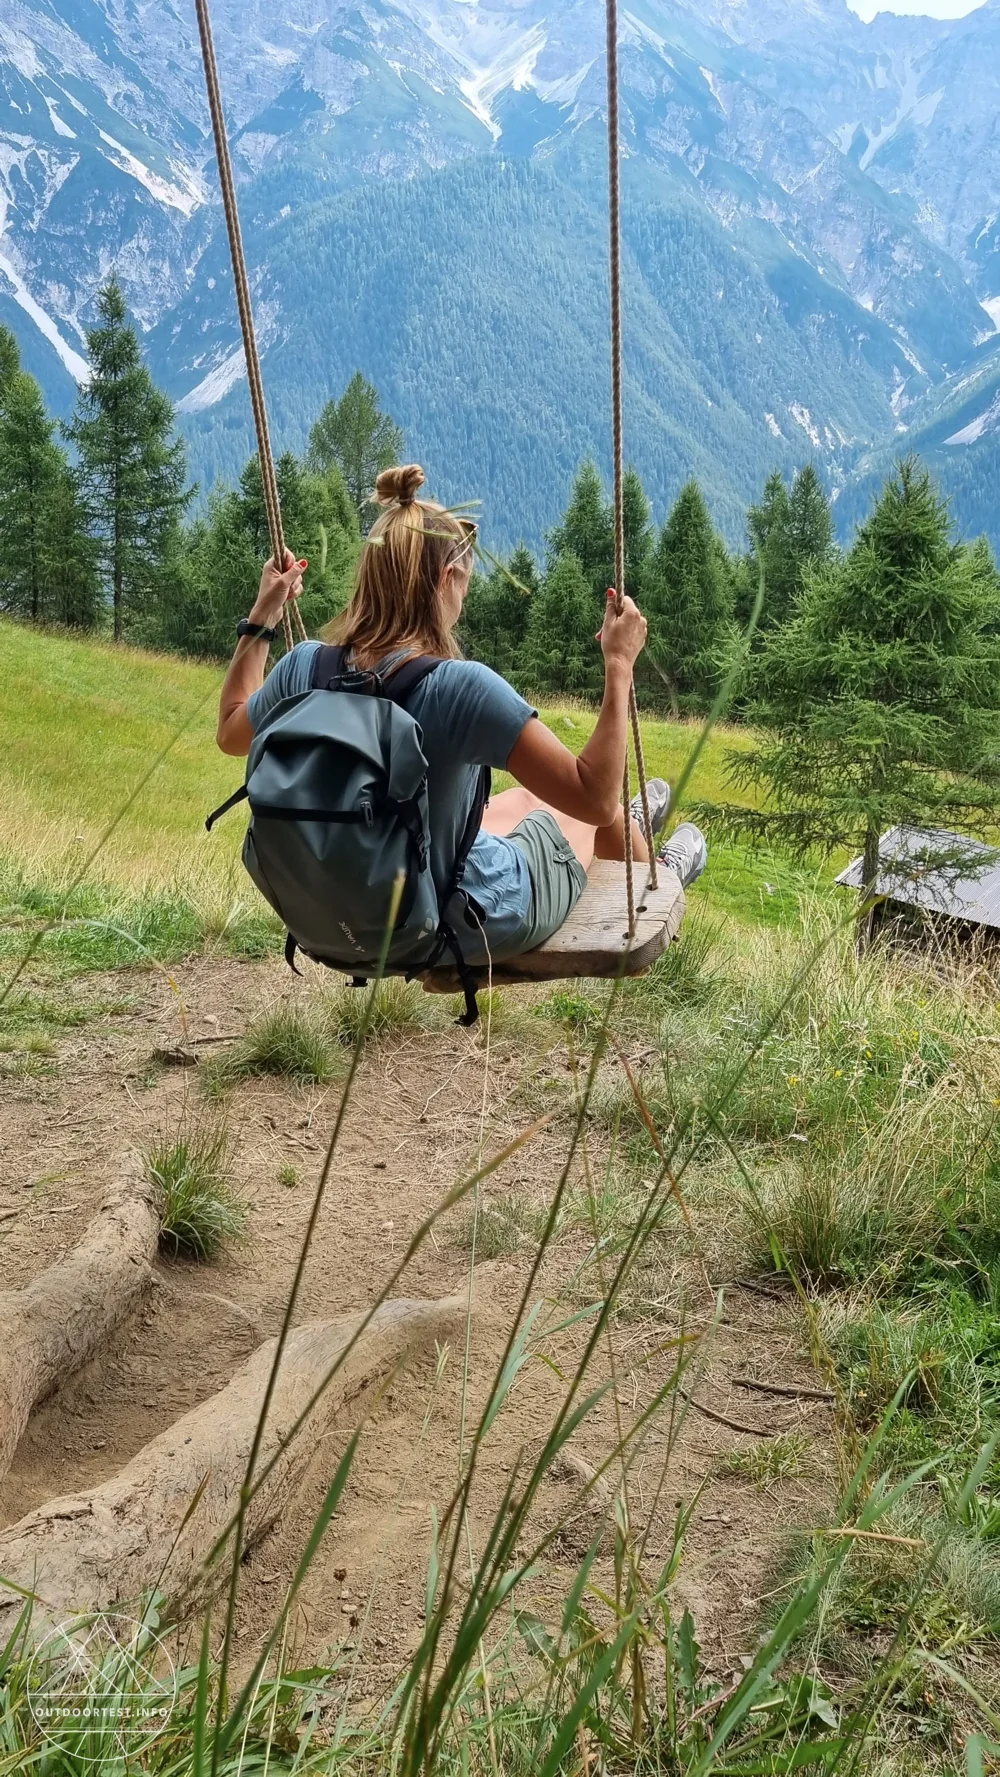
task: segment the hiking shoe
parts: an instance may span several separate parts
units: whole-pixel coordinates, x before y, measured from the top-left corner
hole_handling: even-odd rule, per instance
[[[703,872],[707,863],[707,846],[704,836],[698,827],[690,822],[681,823],[657,854],[658,860],[679,877],[684,887],[690,886]]]
[[[665,825],[670,808],[671,792],[669,784],[661,778],[656,777],[648,780],[646,785],[652,835],[646,835],[648,843],[655,841]],[[631,800],[630,807],[632,817],[641,831],[644,831],[644,819],[641,794],[637,793]]]

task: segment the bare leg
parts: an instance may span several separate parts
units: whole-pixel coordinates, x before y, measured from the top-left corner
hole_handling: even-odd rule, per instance
[[[597,830],[595,838],[595,857],[616,860],[620,861],[624,859],[624,813],[620,807],[612,825]],[[648,849],[642,829],[633,818],[631,823],[633,856],[636,862],[643,863],[648,861]]]
[[[544,810],[550,813],[572,847],[579,861],[588,869],[595,856],[620,861],[624,859],[624,811],[619,810],[614,823],[607,827],[597,828],[568,816],[544,802],[522,787],[518,786],[493,797],[483,817],[482,829],[506,837],[527,815],[536,810]],[[641,829],[632,821],[633,857],[641,863],[648,861],[648,851]]]

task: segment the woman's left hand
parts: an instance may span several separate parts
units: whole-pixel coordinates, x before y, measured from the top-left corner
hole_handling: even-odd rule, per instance
[[[265,563],[262,571],[258,595],[250,614],[250,621],[274,628],[280,621],[282,613],[288,600],[300,597],[302,592],[302,575],[308,566],[306,559],[296,560],[290,550],[285,550],[285,571],[279,572],[272,558]]]

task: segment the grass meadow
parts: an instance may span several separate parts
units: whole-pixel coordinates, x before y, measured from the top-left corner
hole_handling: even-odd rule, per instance
[[[586,1208],[603,1279],[593,1341],[610,1321],[684,1314],[684,1266],[696,1263],[722,1292],[739,1277],[798,1295],[804,1339],[837,1403],[839,1433],[830,1517],[793,1535],[762,1611],[759,1648],[743,1677],[723,1694],[705,1683],[692,1620],[671,1603],[690,1502],[677,1502],[671,1555],[651,1573],[626,1513],[612,1510],[616,1584],[608,1621],[594,1616],[588,1552],[558,1620],[543,1625],[518,1613],[518,1590],[531,1570],[531,1491],[586,1409],[591,1343],[542,1454],[458,1579],[464,1479],[432,1555],[424,1633],[396,1692],[363,1721],[333,1707],[335,1673],[287,1674],[270,1651],[245,1692],[227,1684],[228,1651],[189,1670],[170,1730],[137,1768],[159,1772],[314,1771],[580,1774],[636,1769],[669,1777],[811,1769],[885,1777],[969,1777],[1000,1769],[1000,975],[992,956],[855,954],[848,903],[831,888],[831,865],[799,872],[778,860],[719,847],[691,898],[683,935],[647,978],[622,985],[564,983],[543,998],[495,997],[507,1033],[540,1016],[566,1031],[587,1083],[565,1130],[569,1152],[589,1125],[609,1156],[603,1185]],[[240,819],[208,838],[203,815],[233,788],[240,768],[212,744],[219,670],[0,625],[7,679],[0,715],[0,966],[9,980],[28,943],[39,944],[26,975],[0,1005],[0,1073],[37,1064],[59,1013],[59,977],[222,949],[267,955],[278,936],[237,869]],[[328,996],[294,1024],[256,1028],[214,1069],[214,1116],[234,1079],[267,1070],[312,1080],[352,1073],[371,1030],[435,1020],[440,1009],[390,983],[344,1010]],[[92,1744],[43,1749],[31,1741],[23,1703],[27,1626],[0,1658],[0,1771],[124,1770]],[[513,1196],[479,1222],[479,1254],[547,1250],[572,1210],[567,1171],[554,1178],[548,1211]],[[732,1474],[764,1488],[808,1466],[810,1453],[796,1437],[734,1454]],[[645,723],[648,769],[676,781],[698,733],[693,725]],[[198,1247],[183,1218],[206,1191],[203,1154],[157,1155],[179,1201],[177,1239]],[[710,736],[689,786],[692,800],[721,793],[726,748],[742,744],[737,729]],[[527,1322],[515,1329],[475,1441],[487,1437],[528,1353]],[[594,716],[573,707],[544,714],[569,744],[582,743]],[[604,1062],[611,1039],[643,1057],[632,1082]],[[167,755],[92,859],[101,834],[166,747]],[[330,1490],[329,1512],[350,1480],[349,1450]],[[539,1680],[526,1686],[514,1651],[527,1647]],[[680,1403],[683,1363],[658,1404]],[[93,1684],[115,1690],[114,1664]]]

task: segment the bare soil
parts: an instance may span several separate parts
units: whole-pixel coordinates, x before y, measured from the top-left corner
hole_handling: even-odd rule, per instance
[[[250,1241],[208,1266],[161,1258],[145,1309],[84,1372],[69,1381],[35,1413],[0,1493],[0,1523],[9,1524],[47,1498],[102,1481],[181,1414],[219,1389],[260,1341],[277,1331],[342,1089],[259,1079],[240,1086],[226,1100],[239,1183],[251,1206]],[[724,1678],[752,1648],[789,1529],[814,1522],[826,1503],[832,1422],[825,1403],[734,1388],[733,1376],[756,1375],[787,1387],[816,1387],[795,1302],[747,1288],[729,1290],[717,1326],[714,1292],[693,1268],[685,1336],[701,1336],[685,1384],[697,1407],[675,1395],[647,1436],[627,1482],[633,1523],[650,1526],[649,1561],[669,1550],[677,1504],[700,1494],[675,1591],[694,1613],[708,1665]],[[128,1154],[211,1112],[198,1085],[198,1068],[154,1063],[158,1050],[215,1054],[267,1004],[302,991],[279,965],[202,960],[175,970],[88,978],[58,990],[86,1002],[117,1002],[117,1009],[62,1036],[50,1073],[3,1082],[0,1100],[0,1286],[20,1288],[73,1243]],[[548,1050],[498,1021],[488,1055],[483,1030],[414,1030],[369,1046],[361,1064],[295,1315],[298,1322],[364,1308],[376,1298],[411,1236],[452,1185],[474,1168],[482,1131],[485,1154],[499,1150],[530,1123],[541,1099],[568,1097],[571,1063],[562,1047]],[[310,1573],[291,1633],[297,1655],[324,1663],[345,1642],[358,1651],[359,1689],[378,1689],[419,1636],[433,1507],[443,1510],[459,1471],[464,1394],[466,1441],[485,1399],[526,1281],[532,1249],[480,1263],[466,1391],[462,1348],[397,1379],[384,1399],[355,1403],[366,1422],[350,1487]],[[594,1467],[672,1371],[680,1325],[667,1308],[655,1318],[621,1318],[595,1364],[595,1381],[614,1368],[615,1386],[573,1440],[575,1456]],[[482,1453],[471,1533],[489,1524],[519,1454],[536,1446],[551,1422],[588,1324],[554,1335],[525,1368]],[[240,1646],[250,1655],[270,1625],[354,1418],[316,1450],[304,1485],[279,1526],[245,1562],[239,1619]],[[457,1207],[433,1229],[395,1294],[445,1296],[468,1278],[470,1207]],[[540,1206],[550,1201],[566,1150],[566,1126],[555,1119],[482,1186],[485,1204],[516,1194]],[[727,1453],[752,1443],[759,1436],[801,1427],[815,1440],[812,1475],[761,1487],[719,1472]],[[579,1274],[590,1242],[579,1227],[558,1239],[535,1288],[553,1325],[596,1295],[594,1268]],[[540,1609],[563,1592],[595,1526],[587,1512],[560,1530],[533,1583]],[[554,1467],[543,1486],[535,1522],[540,1535],[560,1522],[581,1487],[573,1462]]]

